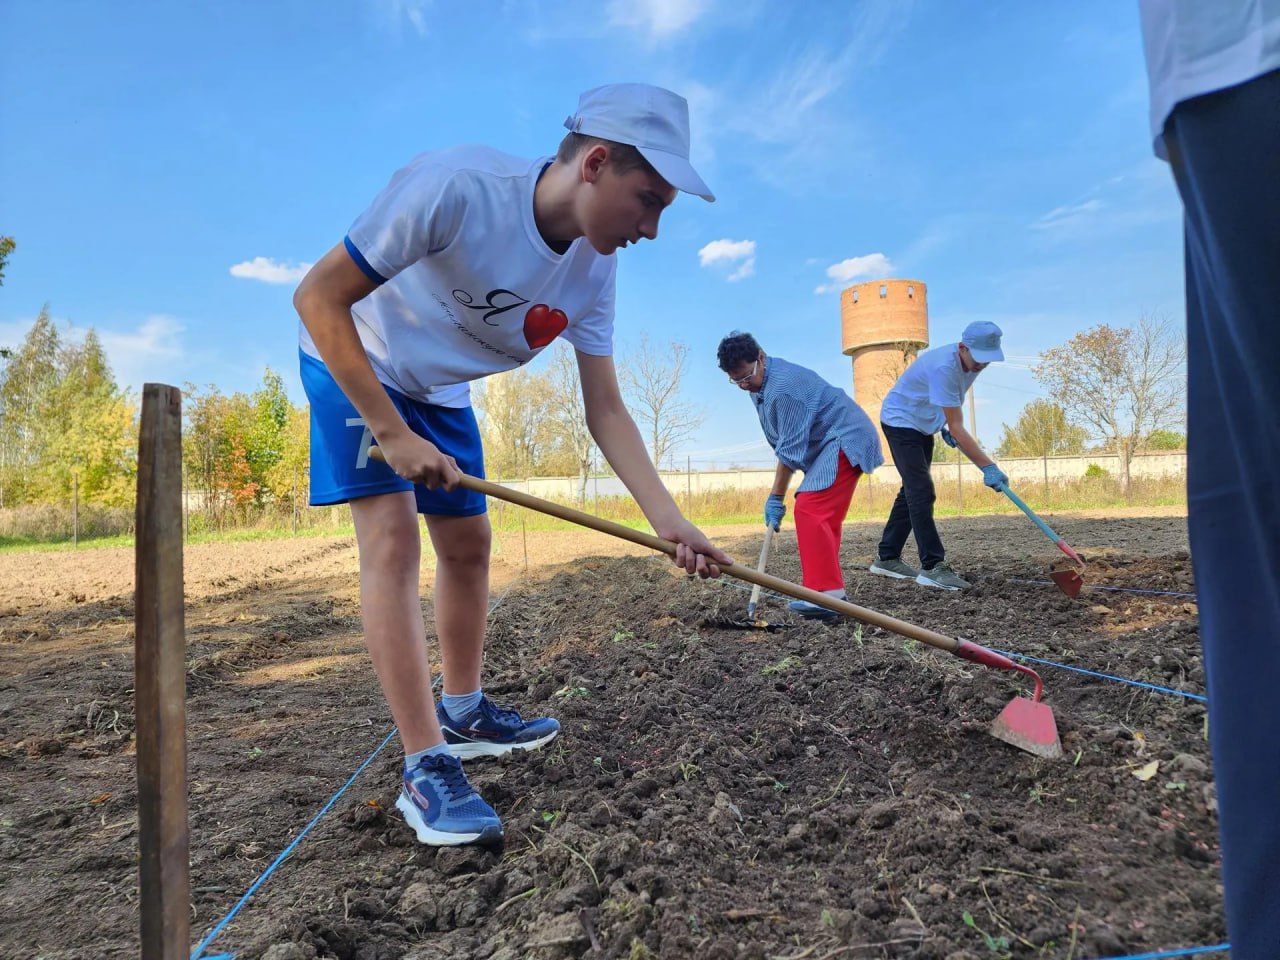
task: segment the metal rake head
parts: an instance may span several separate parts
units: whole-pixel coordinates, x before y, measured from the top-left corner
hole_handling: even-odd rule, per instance
[[[704,627],[717,629],[740,630],[759,630],[769,632],[775,632],[789,629],[791,625],[774,623],[759,619],[746,619],[718,616],[705,618],[700,625]]]

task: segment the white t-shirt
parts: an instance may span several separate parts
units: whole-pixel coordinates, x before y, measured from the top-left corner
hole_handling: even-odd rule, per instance
[[[549,157],[530,162],[484,147],[466,146],[421,154],[400,170],[353,224],[346,237],[347,251],[368,275],[386,281],[352,308],[355,324],[374,371],[383,384],[434,406],[468,407],[470,381],[525,364],[560,334],[582,353],[611,356],[617,258],[599,254],[581,237],[561,256],[550,249],[537,230],[533,209],[534,186]],[[300,326],[300,349],[319,360],[319,354],[304,326]]]
[[[963,372],[958,349],[959,343],[951,343],[922,352],[907,368],[883,400],[880,413],[881,423],[890,426],[913,429],[928,435],[936,434],[946,422],[942,407],[960,407],[965,395],[981,371]]]
[[[1179,102],[1240,84],[1280,67],[1280,0],[1139,0],[1150,90],[1150,120],[1156,155],[1167,160],[1162,134],[1167,118]],[[1274,118],[1259,117],[1259,122],[1274,122]]]

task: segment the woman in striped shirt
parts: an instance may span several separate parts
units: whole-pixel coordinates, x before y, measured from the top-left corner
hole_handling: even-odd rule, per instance
[[[749,333],[734,332],[720,342],[717,353],[719,366],[736,386],[750,394],[767,440],[778,460],[774,483],[765,505],[765,524],[777,530],[786,512],[784,498],[794,472],[805,473],[795,496],[795,520],[803,586],[845,599],[844,581],[839,559],[842,525],[860,476],[884,463],[879,437],[869,417],[846,393],[806,368],[777,357],[768,357]],[[834,615],[824,608],[799,600],[790,602],[790,608],[803,616],[825,619]]]

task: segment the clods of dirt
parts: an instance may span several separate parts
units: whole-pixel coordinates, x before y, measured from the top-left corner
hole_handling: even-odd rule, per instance
[[[847,589],[855,603],[989,646],[1157,685],[1167,694],[1040,665],[1066,756],[1053,762],[1021,752],[987,734],[992,719],[1025,685],[1019,677],[983,668],[865,625],[792,620],[781,600],[767,597],[761,614],[792,628],[777,632],[710,629],[704,621],[745,616],[746,590],[684,578],[656,558],[602,557],[523,573],[490,617],[485,688],[496,700],[561,719],[562,737],[530,756],[468,764],[469,777],[505,820],[504,848],[423,848],[395,811],[401,757],[394,737],[209,948],[273,960],[429,960],[433,958],[808,958],[854,956],[932,960],[1007,957],[1079,958],[1216,943],[1224,939],[1213,785],[1201,702],[1176,695],[1204,691],[1195,607],[1179,596],[1096,591],[1073,601],[1034,580],[1048,565],[1021,526],[995,519],[943,527],[957,567],[974,578],[974,590],[955,595],[866,574],[875,530],[846,532]],[[193,937],[209,931],[392,729],[362,646],[349,541],[200,572],[188,598],[188,711]],[[3,622],[6,632],[37,616],[57,632],[44,645],[0,644],[0,773],[0,955],[104,958],[136,956],[136,797],[132,752],[131,640],[117,600],[64,610],[30,586],[42,602]],[[1127,517],[1107,553],[1105,519],[1064,524],[1073,546],[1090,545],[1089,584],[1189,593],[1191,566],[1168,518],[1150,521],[1144,554],[1142,519]],[[779,537],[770,572],[799,579],[793,536]],[[740,556],[754,555],[757,541],[730,542]]]

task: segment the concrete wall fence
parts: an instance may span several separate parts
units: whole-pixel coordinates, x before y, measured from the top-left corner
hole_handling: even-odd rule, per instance
[[[1120,461],[1115,454],[1039,458],[1006,458],[998,461],[1014,488],[1031,484],[1074,482],[1083,478],[1090,465],[1097,465],[1114,479],[1120,476]],[[678,498],[723,489],[765,489],[773,484],[774,469],[743,469],[736,470],[664,471],[660,474],[669,491]],[[524,479],[500,479],[502,483],[539,497],[569,500],[578,498],[582,489],[582,477],[540,477]],[[1180,477],[1186,474],[1186,452],[1135,455],[1129,467],[1132,478]],[[935,481],[954,480],[958,473],[964,483],[981,483],[981,472],[966,460],[961,462],[935,463],[933,467]],[[626,487],[614,475],[588,478],[586,497],[627,495]],[[870,483],[881,489],[896,491],[900,484],[896,468],[887,463],[860,482],[860,486]],[[792,482],[792,491],[798,486],[798,480]]]

